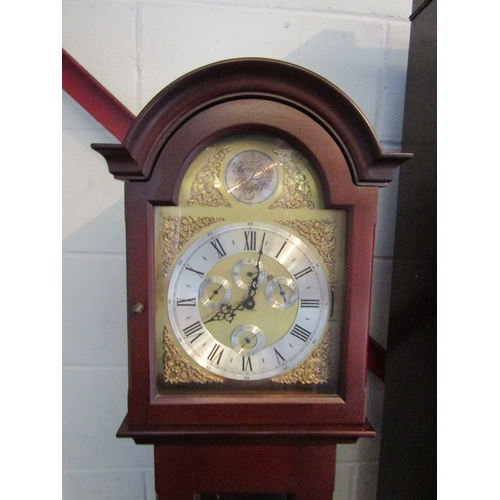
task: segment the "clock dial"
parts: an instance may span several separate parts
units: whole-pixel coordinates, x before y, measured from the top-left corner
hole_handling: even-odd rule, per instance
[[[265,270],[261,262],[257,267],[257,259],[251,257],[240,260],[233,268],[233,279],[235,284],[240,288],[248,290],[249,289],[256,274],[258,274],[258,280],[261,284],[265,278]],[[256,234],[256,231],[248,231],[248,233]]]
[[[247,356],[251,356],[257,353],[262,349],[264,342],[264,334],[256,325],[242,325],[235,329],[235,330],[231,336],[231,345],[233,349],[238,355]],[[242,366],[246,361],[242,359]]]
[[[231,284],[224,278],[217,276],[211,276],[204,280],[200,287],[198,296],[201,303],[207,307],[216,309],[229,302],[232,294]],[[193,301],[196,299],[186,299],[186,301]],[[179,301],[177,301],[178,305]]]
[[[295,281],[289,278],[281,277],[272,280],[266,287],[266,297],[271,306],[277,309],[285,309],[292,306],[298,298],[298,289]],[[310,299],[309,300],[315,301],[318,299]]]
[[[280,227],[262,223],[236,223],[219,227],[200,238],[187,249],[173,271],[168,292],[168,313],[176,339],[189,358],[203,368],[225,378],[237,380],[257,380],[269,378],[289,371],[302,363],[312,352],[323,335],[330,308],[330,298],[328,284],[318,259],[303,241]],[[254,244],[248,245],[249,237]]]
[[[269,155],[258,149],[251,149],[239,152],[232,157],[228,163],[225,169],[224,181],[226,190],[233,199],[241,203],[249,205],[257,205],[265,202],[272,198],[278,188],[279,182],[279,173],[277,164]]]

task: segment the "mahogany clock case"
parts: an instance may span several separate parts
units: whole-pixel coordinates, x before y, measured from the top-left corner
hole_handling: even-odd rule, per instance
[[[349,98],[329,82],[302,68],[282,62],[258,59],[240,59],[217,63],[188,74],[167,87],[154,98],[137,118],[122,145],[92,145],[107,159],[110,171],[117,179],[125,180],[125,216],[126,220],[129,382],[127,429],[159,429],[174,426],[334,426],[347,432],[369,433],[365,425],[365,384],[374,234],[377,214],[378,187],[391,181],[399,165],[412,156],[403,154],[384,154],[367,120]],[[229,383],[227,390],[209,391],[188,389],[161,395],[157,389],[154,276],[155,211],[157,207],[176,207],[179,203],[179,193],[184,175],[197,155],[212,144],[229,136],[256,134],[274,137],[287,143],[307,157],[322,185],[324,209],[344,211],[346,215],[345,259],[339,376],[336,390],[328,393],[287,390],[279,392],[237,391]]]

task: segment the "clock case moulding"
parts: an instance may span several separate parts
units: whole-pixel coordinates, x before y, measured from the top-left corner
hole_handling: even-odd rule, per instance
[[[387,185],[394,177],[400,165],[411,158],[411,154],[383,152],[372,127],[357,106],[338,88],[318,75],[292,64],[266,59],[236,59],[216,63],[194,71],[173,82],[152,99],[134,121],[122,144],[92,144],[93,148],[106,158],[110,173],[117,179],[125,181],[125,197],[129,371],[128,413],[117,435],[124,437],[133,437],[137,443],[164,442],[196,442],[200,438],[218,443],[261,439],[268,443],[275,439],[278,443],[330,439],[334,442],[351,442],[361,436],[373,436],[374,432],[365,417],[366,395],[366,354],[368,337],[373,250],[379,187]],[[347,210],[348,216],[344,310],[339,395],[276,395],[157,396],[155,381],[155,349],[153,264],[153,205],[177,205],[180,185],[185,171],[199,151],[221,138],[246,132],[273,135],[286,141],[306,155],[323,185],[324,208]],[[144,312],[137,313],[136,304],[144,304]]]

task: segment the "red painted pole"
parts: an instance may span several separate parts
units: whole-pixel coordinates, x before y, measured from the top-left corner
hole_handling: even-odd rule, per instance
[[[63,89],[112,134],[122,143],[130,127],[135,119],[134,115],[63,49],[62,52],[62,83]]]

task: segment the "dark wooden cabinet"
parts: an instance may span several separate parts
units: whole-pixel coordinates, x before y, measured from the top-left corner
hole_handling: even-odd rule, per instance
[[[436,397],[437,315],[436,230],[437,218],[436,169],[437,165],[436,148],[436,42],[437,0],[415,2],[411,31],[403,135],[403,149],[414,152],[414,159],[400,170],[391,302],[385,382],[385,398],[379,471],[378,500],[426,500],[436,497]]]

